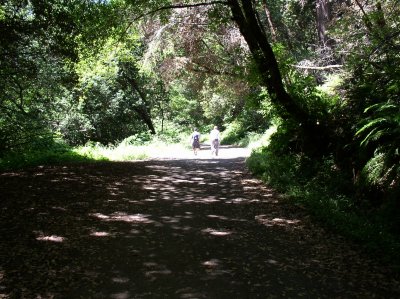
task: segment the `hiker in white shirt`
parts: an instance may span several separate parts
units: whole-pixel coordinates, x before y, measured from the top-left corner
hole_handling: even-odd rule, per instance
[[[210,136],[211,154],[217,156],[218,156],[218,150],[220,142],[220,131],[219,131],[217,126],[214,126],[213,130],[210,132]]]

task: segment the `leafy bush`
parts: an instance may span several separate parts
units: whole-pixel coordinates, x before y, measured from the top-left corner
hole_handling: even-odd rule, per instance
[[[0,159],[0,170],[5,171],[3,170],[16,169],[26,167],[35,166],[43,164],[51,164],[63,162],[81,162],[98,160],[98,158],[94,159],[94,157],[80,153],[59,140],[50,142],[48,140],[44,146],[38,146],[33,149],[26,149],[22,151],[8,153],[7,155]]]
[[[223,133],[223,137],[221,141],[221,144],[232,144],[230,145],[238,144],[242,138],[243,139],[246,135],[246,133],[241,123],[237,121],[234,121],[229,124]]]
[[[255,113],[251,116],[249,112],[244,111],[242,116],[234,120],[226,125],[226,129],[223,131],[222,136],[221,144],[237,145],[240,146],[247,147],[252,144],[264,139],[265,133],[267,131],[272,127],[270,120],[265,120],[263,121],[256,119],[261,116],[257,113]],[[267,134],[267,138],[269,138],[269,134]]]
[[[147,144],[152,141],[152,137],[150,132],[141,132],[143,133],[136,134],[128,137],[123,140],[120,144],[121,145],[142,145]]]
[[[83,114],[77,111],[73,111],[61,119],[58,128],[64,139],[71,145],[80,145],[85,143],[89,139],[93,132],[94,128],[89,119]]]
[[[395,260],[400,264],[397,252],[400,248],[400,241],[395,232],[393,221],[395,214],[392,209],[392,214],[386,209],[379,212],[360,209],[356,199],[357,194],[350,175],[343,172],[336,164],[332,156],[324,157],[317,159],[308,157],[294,150],[295,144],[287,127],[281,128],[271,137],[270,146],[255,149],[247,160],[247,164],[250,170],[265,181],[272,187],[286,195],[287,199],[303,206],[317,219],[323,223],[327,228],[334,230],[352,239],[360,242],[375,253],[381,253],[383,258]],[[392,207],[399,208],[399,204],[395,205],[392,200]],[[391,217],[389,223],[385,216]]]
[[[363,174],[367,182],[373,185],[379,186],[388,191],[400,188],[400,109],[399,103],[391,102],[386,102],[373,105],[364,111],[370,115],[361,122],[362,126],[355,135],[362,141],[360,143],[363,148],[368,148],[373,150],[373,154],[364,167]]]

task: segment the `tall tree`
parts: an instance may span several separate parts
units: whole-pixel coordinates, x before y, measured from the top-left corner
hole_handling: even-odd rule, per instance
[[[325,138],[329,135],[325,131],[328,127],[325,122],[328,120],[320,115],[326,112],[319,112],[319,116],[316,116],[298,94],[289,93],[282,79],[281,70],[265,29],[261,23],[257,9],[262,8],[259,2],[254,0],[197,1],[184,1],[177,3],[174,1],[152,1],[148,6],[143,5],[142,8],[148,7],[135,16],[140,17],[153,15],[160,12],[166,21],[172,10],[177,9],[207,7],[225,14],[227,10],[231,20],[236,24],[248,46],[254,62],[259,74],[259,81],[262,86],[266,87],[271,101],[277,109],[280,116],[284,119],[291,119],[298,123],[305,138],[311,138],[314,142],[306,142],[304,143],[315,144],[315,149],[321,149],[325,148],[328,142]],[[143,4],[143,1],[131,0],[129,4]]]
[[[301,124],[310,124],[311,117],[304,107],[301,106],[286,90],[283,82],[282,77],[276,57],[261,25],[257,19],[257,12],[255,6],[254,1],[238,0],[228,0],[227,3],[231,9],[233,20],[235,21],[248,45],[259,71],[263,85],[265,85],[269,93],[272,102],[278,106],[280,114],[283,118],[292,117]]]
[[[129,89],[131,93],[137,93],[140,98],[139,104],[135,104],[133,108],[139,116],[144,122],[148,127],[148,128],[152,134],[156,134],[156,130],[155,130],[151,116],[149,110],[149,101],[146,93],[143,88],[138,81],[139,80],[139,76],[137,68],[131,63],[127,62],[120,62],[120,83],[125,89]]]
[[[330,21],[331,17],[330,9],[328,0],[317,0],[316,3],[316,18],[318,37],[320,45],[324,47],[329,47],[328,40],[329,42],[329,38],[327,35],[327,23]]]

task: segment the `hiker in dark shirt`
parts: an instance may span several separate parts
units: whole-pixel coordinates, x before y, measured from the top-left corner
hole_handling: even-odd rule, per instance
[[[200,134],[197,130],[197,128],[194,128],[194,130],[191,136],[191,142],[193,151],[196,156],[197,154],[200,149]]]

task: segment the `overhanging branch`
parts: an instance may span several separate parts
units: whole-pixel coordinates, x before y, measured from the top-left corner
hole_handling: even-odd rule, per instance
[[[163,10],[174,9],[180,9],[197,7],[204,6],[219,4],[226,5],[229,3],[226,1],[209,1],[211,2],[206,2],[190,4],[178,4],[166,6],[161,7],[157,9],[147,13],[142,16],[142,17],[156,13]]]
[[[191,8],[203,6],[213,5],[218,4],[226,5],[229,3],[226,1],[211,1],[209,2],[205,2],[190,4],[179,4],[171,5],[160,7],[156,9],[149,12],[144,13],[138,16],[131,21],[129,25],[130,25],[136,21],[143,18],[144,17],[155,14],[156,13],[164,10],[177,9]]]
[[[217,4],[228,5],[228,1],[220,1],[215,1],[205,2],[190,4],[179,4],[164,6],[148,12],[142,14],[136,17],[128,23],[127,27],[124,31],[124,33],[126,33],[132,25],[132,24],[141,19],[147,16],[153,15],[157,13],[158,12],[166,10],[177,9],[191,8],[204,6],[213,5]]]

